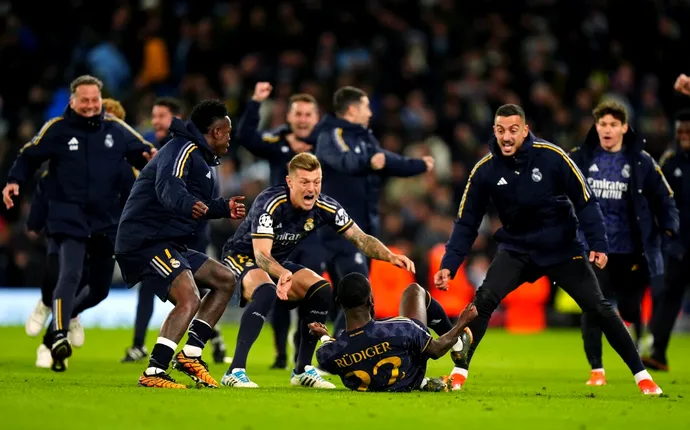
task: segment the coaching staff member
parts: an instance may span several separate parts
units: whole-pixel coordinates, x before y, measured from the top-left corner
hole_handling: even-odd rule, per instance
[[[595,315],[609,342],[630,368],[641,391],[645,394],[660,394],[661,390],[654,382],[642,363],[634,343],[623,322],[602,294],[589,261],[602,268],[606,265],[608,246],[603,217],[596,199],[579,169],[561,148],[535,137],[529,130],[523,109],[516,105],[503,105],[496,111],[494,126],[495,139],[491,143],[491,152],[479,161],[471,172],[461,202],[458,214],[440,269],[435,275],[435,285],[441,289],[447,289],[449,280],[456,272],[472,246],[489,200],[494,203],[503,226],[495,235],[499,249],[474,300],[479,316],[469,325],[475,338],[464,368],[455,368],[451,375],[453,389],[460,389],[466,380],[469,361],[486,331],[490,317],[503,298],[524,282],[532,282],[545,274],[568,292],[584,311]],[[591,250],[587,258],[583,243],[577,239],[578,220]]]

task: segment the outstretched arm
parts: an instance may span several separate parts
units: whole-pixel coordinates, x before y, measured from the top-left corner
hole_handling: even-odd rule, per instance
[[[365,234],[354,222],[351,227],[346,230],[343,235],[368,257],[374,259],[391,263],[398,267],[404,268],[410,272],[415,273],[415,268],[414,263],[405,256],[392,253],[386,246],[373,236]]]

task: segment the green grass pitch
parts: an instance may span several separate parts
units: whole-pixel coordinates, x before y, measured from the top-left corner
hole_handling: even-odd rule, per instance
[[[85,347],[75,350],[67,372],[60,374],[33,367],[38,339],[27,338],[22,327],[10,328],[0,328],[4,347],[0,359],[0,429],[146,429],[161,428],[249,430],[254,429],[452,429],[542,428],[547,429],[664,429],[689,428],[690,421],[690,335],[673,337],[670,354],[671,373],[653,373],[665,393],[662,397],[652,398],[641,395],[626,367],[606,344],[604,356],[609,385],[591,388],[584,385],[588,372],[579,332],[572,330],[553,330],[537,335],[511,335],[499,330],[489,330],[477,354],[467,383],[462,392],[386,394],[349,392],[336,380],[337,390],[321,391],[289,385],[289,371],[268,370],[273,358],[271,330],[267,327],[249,357],[248,375],[262,388],[252,390],[231,388],[175,390],[137,388],[136,381],[146,364],[121,364],[119,360],[131,339],[131,331],[87,329]],[[452,366],[449,357],[429,364],[428,377],[448,374]],[[226,326],[223,330],[230,349],[234,347],[237,326]],[[226,366],[211,364],[212,373],[219,382]],[[173,370],[173,377],[184,383],[192,383],[185,375]],[[150,332],[149,343],[155,341],[156,333]]]

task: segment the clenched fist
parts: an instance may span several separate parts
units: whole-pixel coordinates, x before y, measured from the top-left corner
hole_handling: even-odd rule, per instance
[[[270,83],[266,82],[258,82],[255,87],[255,90],[253,95],[252,100],[258,102],[262,102],[266,100],[270,95],[272,91],[272,87]]]

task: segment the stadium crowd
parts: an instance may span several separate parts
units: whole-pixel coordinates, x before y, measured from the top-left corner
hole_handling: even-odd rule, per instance
[[[426,278],[426,251],[448,239],[470,168],[486,153],[495,109],[505,102],[524,105],[532,131],[568,150],[582,142],[593,123],[592,109],[603,97],[615,98],[629,109],[631,126],[647,138],[647,150],[657,159],[673,139],[673,113],[689,100],[673,93],[673,81],[679,73],[690,70],[686,54],[690,21],[687,1],[639,1],[631,10],[623,0],[577,2],[553,0],[458,2],[445,0],[341,2],[336,9],[319,0],[272,2],[261,1],[167,2],[152,0],[139,2],[115,1],[74,3],[73,11],[58,22],[47,18],[58,12],[59,4],[45,4],[41,15],[31,14],[29,3],[0,2],[0,153],[0,171],[5,178],[18,149],[33,137],[46,120],[61,113],[69,96],[68,83],[79,74],[90,73],[104,81],[103,94],[121,101],[127,112],[126,121],[145,136],[152,134],[150,112],[155,97],[176,96],[189,108],[204,98],[223,99],[233,121],[239,120],[258,81],[272,82],[274,95],[262,105],[260,128],[270,128],[284,123],[288,97],[296,92],[306,92],[316,97],[322,113],[331,112],[331,96],[338,87],[353,84],[369,93],[373,114],[371,127],[385,149],[413,156],[434,155],[435,170],[421,177],[388,179],[383,196],[381,241],[399,248],[415,259],[421,284]],[[0,286],[40,285],[46,252],[43,240],[27,235],[25,225],[32,190],[29,186],[22,191],[21,205],[0,215]],[[270,172],[266,163],[233,144],[218,170],[222,196],[246,195],[248,205],[267,185]],[[494,214],[486,218],[467,265],[469,279],[478,286],[495,251],[491,235],[500,224]],[[239,222],[219,219],[211,223],[211,240],[215,256]]]

